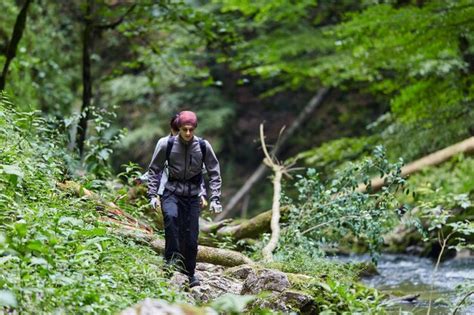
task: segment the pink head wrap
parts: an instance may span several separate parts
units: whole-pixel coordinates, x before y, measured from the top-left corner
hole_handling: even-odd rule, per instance
[[[191,111],[183,111],[179,113],[177,124],[180,127],[186,125],[192,125],[195,129],[197,126],[197,117],[195,113]]]

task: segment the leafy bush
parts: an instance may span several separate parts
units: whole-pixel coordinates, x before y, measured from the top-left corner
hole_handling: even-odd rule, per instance
[[[309,169],[306,176],[298,176],[298,180],[295,185],[299,193],[297,200],[286,199],[285,203],[290,207],[289,220],[284,231],[280,248],[288,259],[292,259],[292,253],[300,251],[318,256],[324,247],[337,245],[343,240],[347,241],[354,237],[365,243],[372,254],[376,254],[380,249],[383,242],[382,235],[390,230],[396,220],[398,204],[395,194],[406,181],[400,176],[402,161],[392,164],[387,161],[383,148],[378,147],[374,150],[373,159],[366,159],[362,164],[351,164],[346,168],[336,173],[332,180],[325,182],[321,180],[318,173],[313,169]],[[385,178],[387,185],[383,187],[379,193],[372,193],[369,185],[367,191],[358,190],[359,183],[369,184],[374,172]]]

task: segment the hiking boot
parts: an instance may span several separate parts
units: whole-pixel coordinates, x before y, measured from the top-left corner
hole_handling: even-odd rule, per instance
[[[197,286],[201,285],[200,284],[200,283],[199,279],[195,276],[190,276],[188,279],[189,283],[189,287],[191,288]]]

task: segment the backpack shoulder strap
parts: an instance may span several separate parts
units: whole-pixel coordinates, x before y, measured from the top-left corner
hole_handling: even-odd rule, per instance
[[[202,163],[204,164],[205,159],[207,152],[207,147],[204,139],[200,138],[199,139],[199,145],[201,150],[202,156]]]
[[[169,166],[169,163],[170,165],[169,158],[174,144],[175,136],[170,135],[168,138],[166,152],[166,160]]]

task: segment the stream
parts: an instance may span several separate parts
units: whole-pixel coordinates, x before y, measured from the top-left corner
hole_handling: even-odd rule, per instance
[[[383,254],[380,258],[377,265],[378,275],[362,279],[362,282],[383,292],[388,293],[395,293],[400,296],[415,294],[420,294],[418,299],[411,303],[407,302],[400,302],[388,307],[390,314],[403,314],[403,310],[416,314],[426,314],[428,309],[431,281],[435,263],[430,259],[407,255],[395,254]],[[474,257],[469,257],[452,259],[441,263],[437,272],[434,277],[434,289],[432,293],[432,301],[438,301],[432,305],[430,314],[451,314],[453,307],[450,305],[456,305],[462,296],[456,296],[456,287],[461,284],[471,284],[471,289],[474,284]],[[336,259],[344,261],[370,261],[370,257],[365,255],[350,255],[352,256],[340,257]],[[474,314],[474,297],[472,294],[469,298],[472,305],[457,312],[456,314]]]

